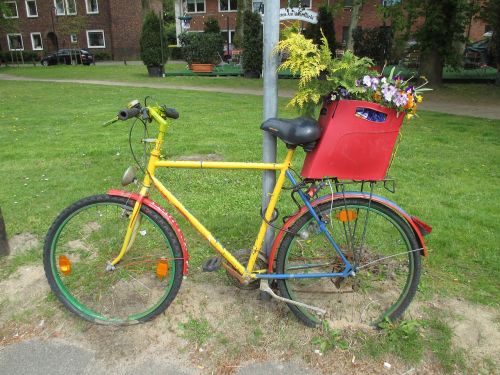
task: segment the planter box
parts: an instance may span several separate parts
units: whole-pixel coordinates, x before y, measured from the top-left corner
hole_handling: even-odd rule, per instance
[[[214,66],[213,64],[206,64],[192,63],[191,66],[191,70],[196,73],[209,73],[213,72]]]
[[[322,129],[322,136],[314,150],[307,154],[301,174],[303,177],[317,179],[325,177],[335,177],[346,180],[366,180],[375,181],[384,179],[390,163],[394,146],[398,136],[400,127],[404,118],[404,114],[397,115],[396,110],[387,108],[371,102],[351,100],[341,100],[326,104],[322,108],[318,121]]]

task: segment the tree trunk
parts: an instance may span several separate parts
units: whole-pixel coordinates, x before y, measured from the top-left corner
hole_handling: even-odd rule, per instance
[[[500,86],[500,63],[498,63],[497,66],[497,71],[496,80],[495,84],[499,86]]]
[[[353,51],[354,40],[353,39],[353,31],[357,28],[359,17],[360,9],[362,5],[362,0],[354,0],[353,3],[351,14],[351,18],[348,31],[347,50]]]
[[[434,50],[430,51],[423,51],[421,52],[419,72],[420,76],[426,77],[429,82],[430,87],[431,85],[438,86],[442,84],[443,72],[444,63],[442,58],[437,51]]]
[[[9,255],[10,250],[9,247],[9,243],[8,243],[6,230],[2,212],[0,207],[0,257]]]

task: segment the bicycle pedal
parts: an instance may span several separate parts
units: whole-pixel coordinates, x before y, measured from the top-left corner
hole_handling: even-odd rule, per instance
[[[221,258],[219,257],[213,257],[206,260],[202,267],[203,272],[211,272],[215,271],[219,269],[221,265]]]

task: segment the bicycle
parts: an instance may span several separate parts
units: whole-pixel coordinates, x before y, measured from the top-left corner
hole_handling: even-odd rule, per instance
[[[383,321],[398,319],[409,305],[416,292],[420,276],[421,256],[427,254],[423,236],[432,229],[423,222],[407,213],[395,203],[374,193],[375,181],[342,181],[336,178],[309,179],[297,178],[290,168],[296,148],[313,149],[322,135],[316,120],[300,118],[289,120],[269,119],[260,128],[271,132],[284,142],[289,150],[281,163],[255,163],[200,161],[164,161],[160,156],[170,120],[179,118],[178,112],[163,105],[142,105],[136,100],[105,125],[121,120],[140,119],[145,125],[155,123],[158,127],[156,137],[142,140],[152,148],[145,168],[142,183],[138,193],[111,189],[107,194],[87,197],[71,205],[59,214],[48,231],[44,246],[44,269],[52,291],[66,308],[83,319],[102,324],[126,325],[148,321],[167,309],[174,299],[188,270],[189,255],[183,234],[175,220],[164,208],[150,198],[150,189],[155,189],[206,239],[219,255],[205,263],[204,270],[211,271],[223,267],[233,282],[245,289],[259,289],[278,300],[285,302],[302,323],[313,327],[332,314],[333,319],[344,319],[377,325]],[[262,221],[252,250],[231,253],[183,205],[154,174],[157,168],[245,169],[279,172],[268,206],[263,210]],[[287,178],[290,184],[291,196],[298,207],[296,212],[285,218],[283,226],[279,227],[275,224],[277,216],[276,205]],[[266,231],[271,226],[278,231],[268,257],[261,253]],[[124,186],[136,181],[136,169],[129,168],[121,181]],[[346,191],[349,183],[361,184],[360,191]]]

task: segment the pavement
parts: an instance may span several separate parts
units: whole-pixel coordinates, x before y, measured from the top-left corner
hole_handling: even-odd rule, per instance
[[[0,73],[0,80],[17,81],[46,82],[83,84],[123,87],[131,87],[160,89],[183,90],[206,92],[213,92],[263,96],[262,89],[256,89],[240,87],[239,88],[217,87],[186,85],[176,85],[166,82],[161,82],[161,78],[157,79],[153,82],[146,80],[142,82],[125,82],[102,80],[62,79],[50,79],[23,77]],[[425,95],[430,99],[425,101],[418,106],[422,110],[451,114],[483,118],[496,120],[500,120],[500,105],[492,105],[488,103],[483,104],[479,102],[469,103],[451,101],[437,97],[432,93]],[[280,90],[278,94],[279,97],[289,98],[293,96],[294,90]]]
[[[179,365],[175,357],[170,360],[150,358],[138,363],[134,359],[126,358],[119,363],[109,363],[96,359],[96,353],[87,349],[55,340],[43,340],[33,339],[0,348],[0,374],[19,375],[23,374],[38,375],[66,375],[70,374],[107,375],[111,374],[124,375],[146,374],[151,375],[201,375],[207,373],[186,364]],[[317,373],[299,365],[295,364],[275,362],[266,362],[264,363],[253,363],[236,367],[235,375],[317,375]],[[168,348],[164,348],[167,353]],[[132,360],[132,365],[128,360]]]

